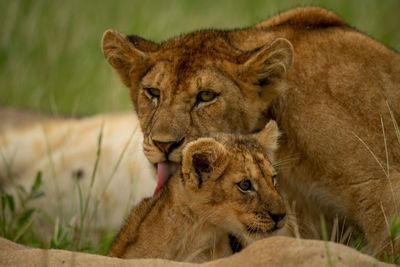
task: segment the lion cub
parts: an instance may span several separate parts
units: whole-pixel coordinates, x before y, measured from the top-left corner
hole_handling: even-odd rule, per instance
[[[134,208],[111,246],[108,256],[124,258],[162,258],[183,261],[201,262],[230,255],[241,246],[246,246],[253,241],[265,237],[284,226],[286,212],[283,200],[275,188],[275,171],[271,162],[274,152],[277,147],[278,130],[275,122],[271,121],[261,132],[249,136],[221,134],[213,138],[201,138],[188,144],[182,152],[182,162],[180,168],[153,198],[147,198]],[[240,239],[240,244],[236,243]]]

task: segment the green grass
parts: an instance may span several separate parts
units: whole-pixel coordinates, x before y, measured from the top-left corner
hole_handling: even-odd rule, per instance
[[[90,227],[96,219],[94,211],[87,208],[86,204],[95,200],[91,199],[88,193],[86,201],[82,199],[80,204],[86,208],[78,213],[79,220],[77,224],[71,223],[73,215],[65,221],[60,221],[59,217],[52,218],[43,210],[32,203],[36,199],[46,197],[41,190],[42,181],[40,172],[39,172],[31,187],[28,191],[21,186],[16,185],[16,195],[9,194],[4,192],[0,194],[0,236],[15,242],[33,247],[44,248],[64,249],[105,255],[108,250],[109,246],[115,235],[117,229],[113,231],[100,230],[95,232],[96,238],[87,234],[94,231]],[[54,230],[49,240],[42,235],[44,223],[49,224]]]
[[[39,171],[28,193],[22,186],[16,186],[17,197],[6,193],[0,193],[0,200],[1,211],[0,224],[0,236],[4,237],[15,242],[23,243],[41,247],[44,245],[40,237],[33,227],[33,214],[39,211],[35,208],[29,207],[30,202],[38,198],[43,197],[43,192],[39,190],[42,183],[41,174]]]
[[[149,1],[129,0],[101,1],[89,0],[85,1],[73,0],[66,1],[54,0],[6,0],[0,2],[0,105],[12,106],[68,114],[90,114],[120,110],[131,109],[127,90],[121,84],[116,74],[103,58],[100,47],[100,39],[106,29],[113,28],[125,33],[135,34],[157,41],[161,41],[179,34],[203,28],[231,28],[248,26],[265,19],[281,11],[300,5],[315,5],[328,8],[336,12],[352,25],[391,47],[400,50],[400,21],[397,14],[400,9],[400,1],[396,0],[326,0],[300,0],[296,1],[284,0],[221,0],[217,1],[203,0],[170,0]]]

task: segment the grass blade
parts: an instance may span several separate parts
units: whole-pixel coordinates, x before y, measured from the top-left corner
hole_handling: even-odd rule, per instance
[[[393,124],[396,134],[399,145],[400,145],[400,130],[397,122],[394,116],[392,109],[390,107],[388,102],[386,101],[387,106],[390,113]]]
[[[34,182],[31,188],[31,192],[33,193],[34,192],[41,186],[42,182],[42,172],[40,171],[38,171]]]

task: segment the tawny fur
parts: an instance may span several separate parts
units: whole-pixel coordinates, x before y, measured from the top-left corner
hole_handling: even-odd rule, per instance
[[[144,200],[132,210],[127,220],[110,248],[109,256],[125,258],[160,258],[184,261],[200,262],[223,257],[233,254],[228,238],[229,234],[236,236],[241,242],[241,246],[246,246],[256,240],[270,235],[277,232],[285,223],[285,207],[282,199],[274,186],[272,177],[276,173],[270,162],[272,154],[276,147],[278,133],[276,123],[271,121],[259,134],[251,136],[219,135],[215,138],[201,138],[188,144],[183,151],[183,157],[181,169],[176,172],[155,196]],[[244,179],[250,181],[255,190],[240,191],[238,183]],[[271,214],[278,214],[283,217],[277,221],[273,219]]]
[[[262,128],[268,120],[275,119],[284,134],[277,155],[277,162],[288,160],[280,169],[279,181],[286,196],[296,203],[300,233],[304,238],[321,238],[320,217],[323,213],[328,224],[336,216],[361,231],[369,245],[370,253],[391,253],[386,220],[396,213],[400,202],[400,146],[394,130],[391,109],[394,119],[400,122],[400,55],[344,23],[337,15],[324,9],[311,7],[293,9],[249,28],[228,31],[206,30],[179,36],[158,45],[135,36],[127,36],[112,30],[105,32],[102,43],[103,53],[108,61],[119,73],[123,81],[130,89],[131,95],[144,135],[144,150],[147,157],[153,164],[167,160],[179,162],[181,149],[187,142],[214,132],[253,132]],[[181,146],[164,155],[152,140],[167,142],[184,141]],[[200,91],[211,91],[216,97],[205,103],[197,100]],[[146,88],[160,89],[160,97],[150,96]]]

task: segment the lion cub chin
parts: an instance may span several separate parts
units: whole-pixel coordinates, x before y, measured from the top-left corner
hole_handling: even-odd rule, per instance
[[[182,152],[182,162],[180,168],[153,198],[145,199],[131,211],[130,215],[111,246],[108,256],[124,258],[160,258],[183,261],[201,262],[227,256],[256,240],[270,235],[283,227],[286,215],[284,203],[276,188],[276,174],[271,162],[273,154],[277,147],[278,131],[276,123],[272,121],[259,133],[250,136],[221,134],[211,138],[201,138],[188,144]]]

